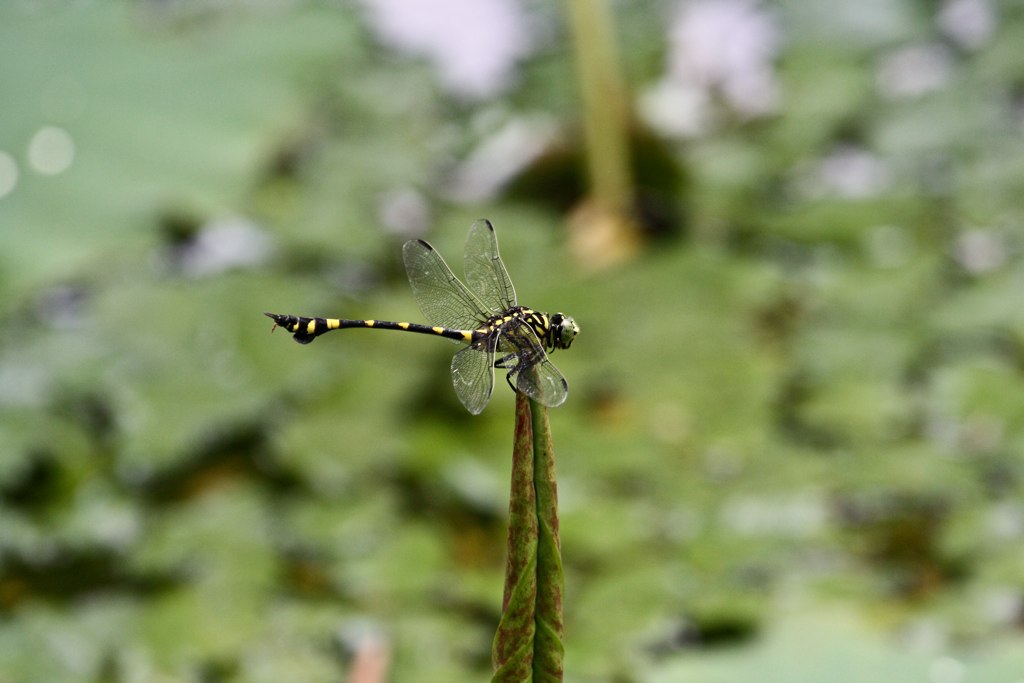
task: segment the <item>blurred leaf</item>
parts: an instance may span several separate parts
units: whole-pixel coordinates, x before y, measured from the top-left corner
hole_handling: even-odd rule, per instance
[[[879,634],[877,626],[841,609],[803,610],[781,615],[764,640],[755,645],[735,650],[727,650],[697,658],[685,656],[652,668],[645,680],[656,681],[699,680],[711,683],[752,680],[769,681],[818,680],[823,678],[840,683],[855,683],[894,678],[902,680],[953,675],[980,680],[1012,679],[1024,666],[1024,650],[1011,639],[996,643],[980,651],[939,648],[909,648],[894,637]],[[815,656],[807,656],[810,648]]]

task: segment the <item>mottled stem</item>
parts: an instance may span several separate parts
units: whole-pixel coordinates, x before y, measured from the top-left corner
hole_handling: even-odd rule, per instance
[[[562,615],[563,580],[558,527],[554,457],[546,408],[520,394],[517,398],[510,506],[507,562],[502,615],[492,648],[495,682],[561,681],[563,672]]]

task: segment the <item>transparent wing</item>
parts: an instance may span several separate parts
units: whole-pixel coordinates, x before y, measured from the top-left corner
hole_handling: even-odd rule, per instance
[[[492,314],[502,313],[517,304],[516,293],[499,254],[495,231],[491,223],[485,219],[477,220],[471,227],[467,237],[464,256],[464,266],[466,281],[470,289],[488,308]]]
[[[494,337],[484,339],[463,349],[455,354],[451,362],[452,380],[457,396],[470,413],[474,415],[480,414],[489,402],[494,387],[494,346],[496,342]]]
[[[527,368],[518,368],[513,377],[514,382],[518,390],[545,406],[550,407],[557,407],[564,403],[568,394],[568,383],[562,374],[546,356],[542,361]]]
[[[418,305],[424,315],[432,324],[455,329],[476,329],[492,314],[463,283],[458,280],[439,253],[424,240],[410,240],[403,246],[403,258],[411,287]]]
[[[568,394],[568,383],[562,374],[549,359],[541,343],[532,328],[522,320],[515,320],[506,325],[498,347],[498,352],[507,354],[509,358],[503,366],[509,368],[508,375],[517,390],[547,407],[556,407],[564,403]]]

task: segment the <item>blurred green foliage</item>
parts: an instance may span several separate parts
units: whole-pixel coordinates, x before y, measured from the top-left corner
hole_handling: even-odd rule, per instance
[[[494,222],[522,303],[573,314],[583,331],[571,350],[554,358],[572,386],[569,402],[551,414],[559,471],[566,592],[566,667],[568,681],[1015,680],[1024,669],[1024,333],[1021,184],[1024,177],[1024,15],[1014,2],[987,3],[997,22],[987,43],[968,50],[940,34],[931,3],[771,3],[784,38],[775,65],[782,95],[778,113],[758,118],[723,115],[703,134],[662,144],[680,166],[679,230],[653,239],[642,258],[597,274],[568,245],[559,214],[540,202],[504,198],[471,207],[446,201],[439,177],[503,117],[542,110],[572,128],[578,103],[559,15],[547,16],[555,39],[521,65],[519,85],[499,102],[456,101],[439,89],[429,67],[380,46],[357,9],[341,3],[3,3],[0,7],[0,148],[20,164],[16,185],[0,206],[0,681],[336,681],[367,635],[383,634],[393,646],[392,681],[482,680],[501,600],[513,396],[502,387],[479,419],[463,413],[447,377],[451,346],[439,340],[353,331],[303,348],[270,331],[262,311],[418,320],[399,262],[400,244],[420,228],[455,264],[470,221],[484,214]],[[660,74],[669,4],[619,3],[625,70],[638,91]],[[896,50],[938,44],[948,60],[945,86],[903,98],[879,95],[878,65]],[[29,139],[46,124],[70,132],[75,161],[58,176],[34,172],[23,163]],[[830,162],[864,158],[885,168],[884,182],[854,193],[829,185]],[[429,207],[422,226],[382,228],[381,207],[410,188]],[[204,266],[209,236],[240,236],[227,256]]]

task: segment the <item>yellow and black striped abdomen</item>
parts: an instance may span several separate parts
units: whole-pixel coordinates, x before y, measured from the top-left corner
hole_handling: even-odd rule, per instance
[[[265,313],[275,324],[287,330],[298,343],[307,344],[317,337],[332,330],[360,328],[395,330],[435,335],[461,342],[471,343],[483,337],[489,332],[485,329],[475,330],[458,330],[435,326],[429,326],[413,323],[376,320],[334,319]]]

